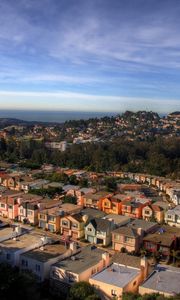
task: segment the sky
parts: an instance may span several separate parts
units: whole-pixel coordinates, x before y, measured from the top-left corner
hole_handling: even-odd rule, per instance
[[[0,109],[55,110],[82,111],[96,111],[121,112],[127,110],[151,110],[164,113],[180,110],[180,0],[15,0],[0,0]]]

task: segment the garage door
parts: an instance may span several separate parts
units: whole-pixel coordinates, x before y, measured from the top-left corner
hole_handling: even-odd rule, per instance
[[[48,229],[52,232],[54,232],[54,225],[48,224]]]
[[[41,227],[43,229],[47,228],[46,227],[46,222],[42,221],[39,222],[39,227]]]
[[[91,243],[94,243],[94,238],[91,236],[87,236],[87,240]]]

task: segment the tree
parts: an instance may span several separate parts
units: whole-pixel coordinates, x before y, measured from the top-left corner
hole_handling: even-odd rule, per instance
[[[111,177],[107,177],[106,179],[105,177],[105,183],[107,190],[107,191],[112,192],[116,191],[117,187],[117,183],[115,178]]]
[[[67,300],[82,300],[86,299],[91,300],[100,300],[100,298],[97,294],[95,290],[88,282],[82,282],[84,281],[76,283],[70,288],[69,294]]]
[[[77,198],[75,196],[67,195],[66,195],[63,200],[64,203],[68,203],[77,204]]]
[[[29,272],[24,273],[20,273],[18,269],[17,268],[13,268],[10,266],[6,264],[0,264],[0,299],[3,300],[9,300],[13,299],[15,295],[17,299],[22,300],[26,299],[27,300],[38,300],[39,298],[39,289],[37,283],[36,285],[35,277]]]

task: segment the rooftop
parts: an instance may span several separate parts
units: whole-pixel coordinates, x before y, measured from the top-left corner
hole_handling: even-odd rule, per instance
[[[135,229],[141,228],[142,229],[145,231],[147,231],[154,228],[158,226],[159,225],[155,222],[152,222],[139,219],[137,219],[133,220],[130,224],[127,225],[134,228]]]
[[[95,219],[91,219],[87,225],[90,223],[92,224],[97,231],[105,231],[109,228],[111,227],[111,222],[109,220],[97,218],[93,218]]]
[[[91,217],[97,218],[101,218],[105,216],[106,214],[103,212],[97,209],[91,208],[86,208],[82,210],[81,213],[83,215],[87,215]]]
[[[3,248],[8,248],[10,250],[15,251],[19,250],[23,248],[25,248],[32,245],[33,244],[39,243],[41,241],[42,235],[37,234],[33,233],[34,234],[30,233],[29,234],[25,234],[18,237],[17,238],[16,240],[12,239],[4,241],[0,243],[0,249]]]
[[[123,225],[129,223],[131,219],[127,216],[113,214],[109,214],[105,216],[104,219],[111,220],[113,220],[116,225]]]
[[[64,270],[67,270],[73,273],[79,274],[83,272],[89,268],[96,265],[102,258],[102,254],[106,252],[94,246],[87,246],[83,248],[82,248],[81,252],[80,252],[72,257],[68,258],[67,259],[57,263],[54,266]]]
[[[126,286],[127,284],[133,280],[140,274],[140,270],[135,268],[124,266],[122,266],[116,263],[113,263],[112,265],[95,275],[91,277],[94,280],[104,283],[122,288]]]
[[[146,241],[150,241],[154,243],[159,243],[164,246],[172,246],[170,245],[174,242],[174,238],[176,237],[179,238],[180,236],[180,228],[168,226],[162,226],[157,232],[150,234],[149,234],[143,239]]]
[[[156,291],[158,292],[162,292],[172,294],[172,295],[180,293],[180,269],[178,268],[173,267],[165,265],[157,265],[156,269],[142,285],[142,287],[150,289],[152,289],[152,292]]]
[[[141,265],[141,258],[136,256],[130,255],[129,254],[116,252],[112,257],[112,262],[115,263],[122,265],[128,266],[140,269]]]
[[[66,250],[67,250],[65,246],[60,244],[50,244],[52,245],[46,244],[48,245],[43,246],[43,248],[37,248],[33,250],[27,252],[21,255],[21,256],[34,259],[35,260],[42,262],[45,262],[51,259],[59,256],[66,252]]]
[[[136,229],[130,227],[124,226],[121,227],[116,229],[111,232],[114,234],[121,234],[121,235],[130,237],[137,238],[138,236]]]

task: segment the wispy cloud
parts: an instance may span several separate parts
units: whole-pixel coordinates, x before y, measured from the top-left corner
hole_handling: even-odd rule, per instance
[[[50,92],[42,93],[44,92],[34,92],[0,91],[0,100],[2,100],[1,109],[11,109],[13,104],[16,103],[16,109],[32,109],[32,101],[33,103],[33,108],[43,110],[51,110],[55,109],[59,110],[63,110],[88,111],[101,111],[118,112],[124,111],[128,109],[133,110],[144,110],[153,110],[159,112],[169,112],[177,109],[179,105],[179,101],[174,99],[164,99],[144,98],[113,96],[98,95],[78,93],[72,93],[64,91],[54,93]],[[162,104],[164,108],[162,110]],[[53,107],[52,102],[54,105]]]
[[[10,1],[1,0],[0,5],[0,89],[12,90],[15,86],[20,90],[33,90],[55,91],[63,89],[79,92],[83,94],[101,94],[114,95],[145,98],[180,99],[179,81],[180,77],[180,37],[179,33],[180,27],[180,0],[174,0],[172,6],[172,0],[156,0],[146,1],[138,0],[114,1],[104,0],[68,0],[38,0],[26,0]]]

